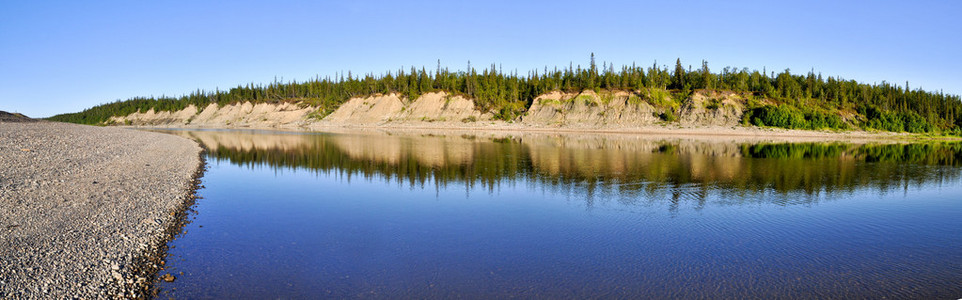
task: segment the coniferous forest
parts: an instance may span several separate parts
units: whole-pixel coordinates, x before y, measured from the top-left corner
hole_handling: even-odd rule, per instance
[[[380,94],[396,93],[409,99],[415,99],[424,93],[443,91],[473,99],[480,110],[494,113],[496,118],[509,121],[519,118],[537,96],[553,91],[577,93],[585,90],[604,91],[626,91],[640,95],[667,94],[681,103],[695,91],[729,91],[738,93],[747,99],[742,124],[801,129],[861,129],[901,132],[959,134],[962,127],[962,103],[959,96],[913,88],[906,81],[904,85],[885,82],[869,84],[816,73],[794,74],[787,69],[781,72],[740,69],[729,67],[713,72],[704,60],[697,69],[685,68],[679,58],[672,69],[655,63],[650,66],[616,66],[606,63],[597,65],[593,54],[587,67],[571,64],[565,68],[532,70],[524,74],[505,72],[493,64],[479,71],[468,62],[466,71],[450,71],[439,64],[434,70],[412,68],[360,76],[350,73],[300,82],[296,81],[241,85],[228,90],[198,91],[179,97],[140,97],[99,105],[80,112],[52,116],[49,120],[88,124],[104,124],[112,116],[121,116],[140,111],[173,111],[183,109],[190,105],[201,107],[214,103],[222,105],[240,102],[265,103],[294,102],[318,107],[322,115],[330,112],[351,98]]]

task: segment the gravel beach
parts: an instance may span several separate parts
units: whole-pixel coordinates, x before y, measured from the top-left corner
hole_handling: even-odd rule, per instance
[[[163,265],[162,255],[167,241],[176,231],[186,206],[193,201],[192,190],[202,166],[201,149],[195,142],[178,136],[116,128],[106,128],[50,122],[0,122],[0,299],[62,299],[145,298],[144,291],[151,279]]]

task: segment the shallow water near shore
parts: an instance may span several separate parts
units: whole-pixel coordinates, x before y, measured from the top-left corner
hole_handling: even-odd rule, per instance
[[[453,135],[362,133],[293,133],[258,131],[167,131],[195,139],[208,148],[208,166],[190,222],[171,244],[164,274],[176,275],[175,282],[156,281],[160,298],[605,298],[957,298],[962,296],[962,153],[962,145],[955,143],[796,143],[689,138],[651,138],[628,135],[463,134]]]

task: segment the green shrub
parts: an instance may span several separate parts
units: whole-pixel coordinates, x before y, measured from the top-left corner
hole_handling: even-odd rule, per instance
[[[709,110],[717,110],[721,105],[721,103],[719,99],[710,99],[706,105],[705,103],[705,108]]]
[[[865,116],[868,121],[864,124],[866,128],[897,132],[903,132],[920,133],[933,131],[935,128],[929,121],[920,115],[912,111],[899,112],[885,111],[873,105],[863,105],[859,107],[859,112]]]
[[[811,109],[804,111],[787,104],[782,104],[777,106],[769,105],[765,105],[749,109],[743,116],[743,124],[752,124],[758,126],[767,126],[794,129],[839,129],[847,127],[839,115],[829,112],[825,112]]]
[[[659,115],[659,117],[662,121],[669,122],[673,122],[677,121],[677,117],[674,112],[673,110],[665,110],[664,112]]]

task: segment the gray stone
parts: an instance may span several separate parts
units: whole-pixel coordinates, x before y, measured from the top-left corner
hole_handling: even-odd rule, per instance
[[[129,298],[143,289],[145,284],[128,285],[125,279],[144,274],[131,273],[143,269],[134,262],[144,262],[167,242],[168,237],[165,233],[176,220],[170,213],[186,208],[195,175],[201,163],[199,146],[191,140],[171,135],[117,128],[107,128],[50,122],[10,123],[0,121],[0,253],[0,299],[86,299]],[[152,220],[148,225],[141,220]]]

